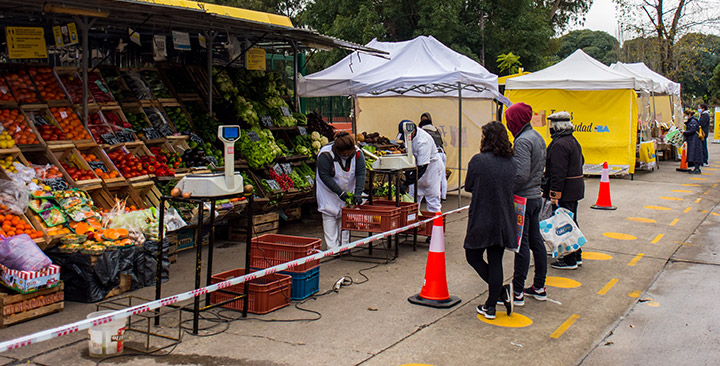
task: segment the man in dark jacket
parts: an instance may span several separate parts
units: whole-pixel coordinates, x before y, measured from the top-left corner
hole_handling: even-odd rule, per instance
[[[686,160],[689,166],[693,166],[695,168],[689,174],[701,174],[701,170],[700,167],[703,163],[704,158],[702,140],[700,138],[698,133],[700,126],[698,121],[694,116],[695,111],[691,109],[687,109],[683,112],[686,118],[685,131],[683,131],[684,138],[686,142]]]
[[[702,129],[705,137],[701,142],[702,149],[703,153],[703,165],[707,167],[709,160],[707,142],[710,130],[710,118],[708,109],[707,104],[701,104],[700,109],[701,111],[699,121],[699,125]]]
[[[524,103],[516,103],[508,109],[505,113],[508,128],[514,137],[514,153],[513,160],[516,170],[514,181],[514,194],[527,199],[523,231],[520,249],[515,255],[513,284],[514,294],[514,306],[524,306],[524,295],[531,296],[538,300],[543,301],[547,299],[545,284],[547,268],[547,257],[545,245],[539,229],[539,215],[543,205],[541,183],[545,167],[546,153],[545,141],[539,133],[534,130],[530,122],[533,115],[532,107]],[[530,264],[530,251],[532,251],[535,265],[533,286],[524,288]]]
[[[551,123],[550,130],[552,141],[548,147],[545,174],[547,184],[544,188],[544,195],[551,200],[554,209],[561,207],[566,208],[573,213],[574,219],[577,225],[578,201],[584,198],[584,188],[583,171],[584,159],[581,146],[573,135],[574,127],[570,120],[572,116],[567,112],[563,111],[547,116]],[[581,249],[570,253],[550,265],[557,269],[576,269],[582,264]]]

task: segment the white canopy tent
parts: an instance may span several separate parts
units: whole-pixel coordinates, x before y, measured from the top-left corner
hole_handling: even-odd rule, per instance
[[[676,123],[682,119],[681,92],[681,85],[668,79],[660,74],[652,70],[645,64],[641,62],[637,63],[622,63],[618,62],[610,66],[615,70],[623,72],[629,72],[639,76],[653,81],[653,99],[652,114],[655,120],[659,120],[662,122]],[[668,113],[662,114],[663,111]],[[659,114],[656,110],[660,110]]]
[[[681,91],[681,84],[672,81],[668,79],[662,75],[656,72],[649,68],[646,64],[641,62],[637,63],[631,63],[621,64],[625,67],[647,78],[651,79],[655,82],[663,86],[667,90],[657,93],[660,93],[679,96]]]
[[[492,100],[508,104],[509,100],[499,93],[496,76],[475,61],[452,50],[431,36],[422,36],[403,42],[380,42],[375,39],[368,43],[368,47],[388,52],[388,57],[373,57],[354,52],[326,69],[299,79],[298,94],[303,97],[314,97],[348,95],[353,96],[355,101],[354,130],[361,126],[371,128],[387,136],[395,136],[397,132],[397,123],[402,119],[418,120],[421,113],[427,111],[434,115],[434,124],[443,132],[448,158],[448,166],[454,166],[455,149],[457,153],[457,185],[459,191],[462,181],[463,147],[468,147],[468,140],[479,143],[481,126],[493,119]],[[458,120],[456,125],[438,126],[438,117],[447,119],[448,108],[453,109],[453,105],[457,106]],[[477,110],[463,112],[463,102]],[[463,120],[469,123],[471,129],[463,128]],[[483,107],[476,101],[481,101],[492,105]],[[479,117],[487,112],[486,119]]]

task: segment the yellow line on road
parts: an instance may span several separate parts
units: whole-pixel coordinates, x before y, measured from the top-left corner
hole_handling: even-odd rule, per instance
[[[660,241],[664,236],[664,234],[659,234],[650,242],[653,244],[654,244]]]
[[[644,208],[655,210],[671,210],[671,208],[662,206],[644,206]]]
[[[680,184],[683,186],[694,187],[698,187],[702,185],[698,184],[690,183],[686,183],[684,184]]]
[[[635,265],[644,255],[644,253],[639,253],[638,255],[631,260],[628,264],[628,266],[635,266]]]
[[[688,190],[671,190],[671,192],[680,193],[692,193],[692,191]]]
[[[705,191],[704,194],[707,194],[711,191],[707,190],[709,191]]]
[[[687,213],[690,211],[692,207],[688,207],[682,212]]]
[[[694,180],[700,180],[704,181],[709,179],[706,178],[692,177],[689,179]]]
[[[682,198],[672,197],[663,196],[659,197],[660,199],[669,200],[678,201],[683,200]]]
[[[669,225],[671,226],[675,226],[679,220],[678,218],[674,219]]]
[[[575,321],[579,318],[579,315],[575,314],[573,314],[559,327],[549,336],[552,338],[558,339],[566,330],[570,328]]]
[[[702,199],[700,196],[699,198],[697,198],[695,202],[698,203],[700,203]]]
[[[630,221],[636,222],[647,223],[654,223],[657,221],[653,219],[652,219],[637,217],[627,217],[626,219]]]
[[[712,185],[712,188],[716,188],[718,184],[716,183]]]
[[[612,278],[599,292],[598,290],[597,294],[601,295],[605,295],[618,281],[618,279]]]

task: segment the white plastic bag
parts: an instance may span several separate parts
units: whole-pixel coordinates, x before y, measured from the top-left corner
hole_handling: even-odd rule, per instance
[[[578,250],[586,243],[586,239],[573,220],[573,213],[565,208],[558,208],[553,216],[548,219],[544,220],[539,223],[540,232],[546,244],[552,251],[552,257],[555,258],[569,254]]]

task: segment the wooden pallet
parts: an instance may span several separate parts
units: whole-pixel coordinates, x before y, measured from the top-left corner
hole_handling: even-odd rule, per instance
[[[266,214],[256,215],[253,216],[253,237],[265,234],[273,234],[278,232],[279,228],[279,212],[271,212]],[[244,219],[239,219],[242,220],[237,226],[232,225],[228,225],[228,239],[232,241],[246,241],[247,235]]]
[[[10,325],[39,317],[63,310],[64,306],[64,285],[62,281],[57,287],[42,289],[32,293],[26,294],[20,294],[11,292],[11,290],[4,289],[0,290],[0,308],[2,308],[2,316],[0,319],[0,327],[4,328]]]

